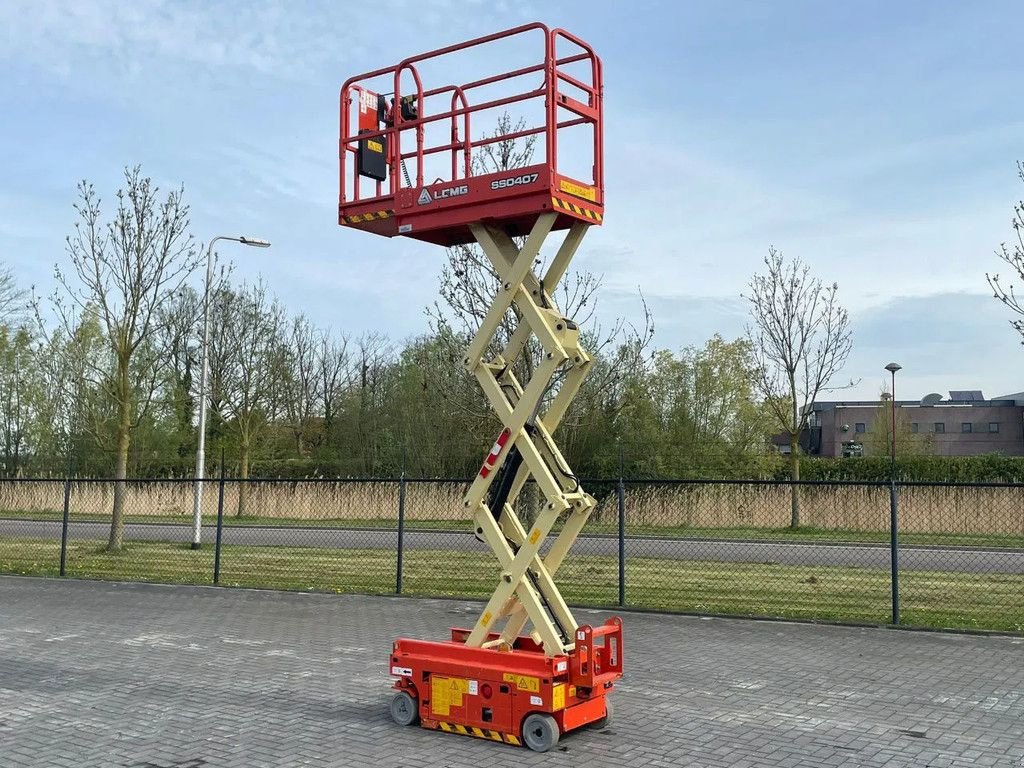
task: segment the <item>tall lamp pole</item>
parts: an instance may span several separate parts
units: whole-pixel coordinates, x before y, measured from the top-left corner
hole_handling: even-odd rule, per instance
[[[897,371],[901,370],[901,366],[897,363],[891,362],[885,366],[885,370],[889,371],[892,377],[891,396],[891,473],[893,480],[895,479],[896,455],[896,406],[895,383],[895,376]]]
[[[892,433],[890,455],[891,453],[890,486],[890,548],[891,570],[891,594],[892,624],[896,625],[900,623],[899,580],[898,541],[898,500],[896,486],[896,411],[895,378],[896,372],[902,369],[898,363],[891,362],[884,367],[892,375],[891,400],[891,423]]]
[[[210,326],[209,303],[213,269],[213,247],[216,242],[221,240],[237,242],[248,246],[264,248],[270,247],[270,242],[266,240],[242,236],[217,236],[210,241],[207,251],[207,262],[203,304],[203,333],[201,351],[201,374],[199,391],[198,438],[196,457],[193,506],[193,532],[192,549],[199,549],[201,545],[202,513],[202,493],[205,470],[205,441],[207,408],[208,360],[208,353]]]

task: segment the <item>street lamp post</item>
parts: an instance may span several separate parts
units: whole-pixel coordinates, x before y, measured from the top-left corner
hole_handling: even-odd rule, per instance
[[[901,366],[897,363],[891,362],[885,366],[885,370],[889,371],[892,377],[891,398],[891,426],[892,430],[891,441],[891,472],[894,480],[895,476],[896,448],[896,405],[895,382],[895,376],[897,371],[901,370]]]
[[[891,461],[890,466],[890,543],[892,624],[900,624],[899,586],[898,535],[898,499],[896,487],[896,408],[895,375],[902,367],[897,363],[891,362],[884,367],[892,375],[891,400],[891,426],[892,432],[890,452]]]
[[[270,247],[270,242],[266,240],[242,236],[217,236],[210,241],[207,251],[206,277],[203,302],[203,332],[201,352],[201,372],[199,392],[198,434],[194,488],[193,511],[193,532],[192,549],[199,549],[201,545],[202,505],[202,491],[205,472],[205,440],[207,407],[208,361],[208,351],[210,327],[209,303],[213,269],[213,246],[218,240],[233,241],[249,246],[264,248]]]

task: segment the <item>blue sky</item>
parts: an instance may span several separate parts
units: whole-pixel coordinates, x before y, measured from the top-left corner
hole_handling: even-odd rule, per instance
[[[992,250],[1008,236],[1012,203],[1024,194],[1013,164],[1024,156],[1018,2],[749,2],[509,2],[377,0],[360,11],[350,2],[225,2],[6,0],[0,8],[0,258],[12,265],[20,281],[46,294],[74,217],[71,206],[77,179],[88,178],[110,199],[124,165],[138,163],[165,187],[185,183],[197,239],[235,232],[272,239],[271,250],[221,249],[242,276],[262,275],[291,310],[353,335],[377,329],[399,339],[426,330],[423,308],[435,299],[440,254],[434,247],[342,230],[336,221],[337,88],[349,75],[393,63],[405,56],[532,20],[565,27],[591,42],[604,60],[606,81],[607,223],[590,234],[576,264],[604,276],[599,313],[605,319],[639,316],[638,287],[653,308],[659,347],[700,344],[714,332],[738,337],[746,320],[739,295],[770,244],[809,262],[820,278],[836,282],[854,320],[855,348],[844,376],[862,383],[843,397],[877,397],[890,358],[903,363],[900,397],[981,387],[989,397],[1024,389],[1024,353],[985,284],[985,272],[1000,270]]]

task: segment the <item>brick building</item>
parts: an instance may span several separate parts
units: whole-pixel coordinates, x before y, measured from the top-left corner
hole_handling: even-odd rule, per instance
[[[986,401],[980,391],[952,391],[947,401],[936,395],[930,395],[921,401],[896,401],[898,434],[913,433],[926,443],[928,452],[938,455],[963,456],[987,454],[1024,455],[1024,392]],[[811,407],[810,428],[801,441],[808,453],[828,457],[877,454],[887,443],[890,420],[889,410],[876,401],[815,402]]]

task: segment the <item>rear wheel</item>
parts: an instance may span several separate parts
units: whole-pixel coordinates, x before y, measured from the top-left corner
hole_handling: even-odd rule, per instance
[[[412,725],[419,721],[419,715],[417,701],[407,691],[399,691],[392,699],[390,705],[390,711],[392,718],[397,724],[405,726]]]
[[[546,752],[558,744],[560,733],[556,720],[550,715],[542,713],[534,713],[524,719],[522,732],[523,740],[527,747],[536,752]]]

